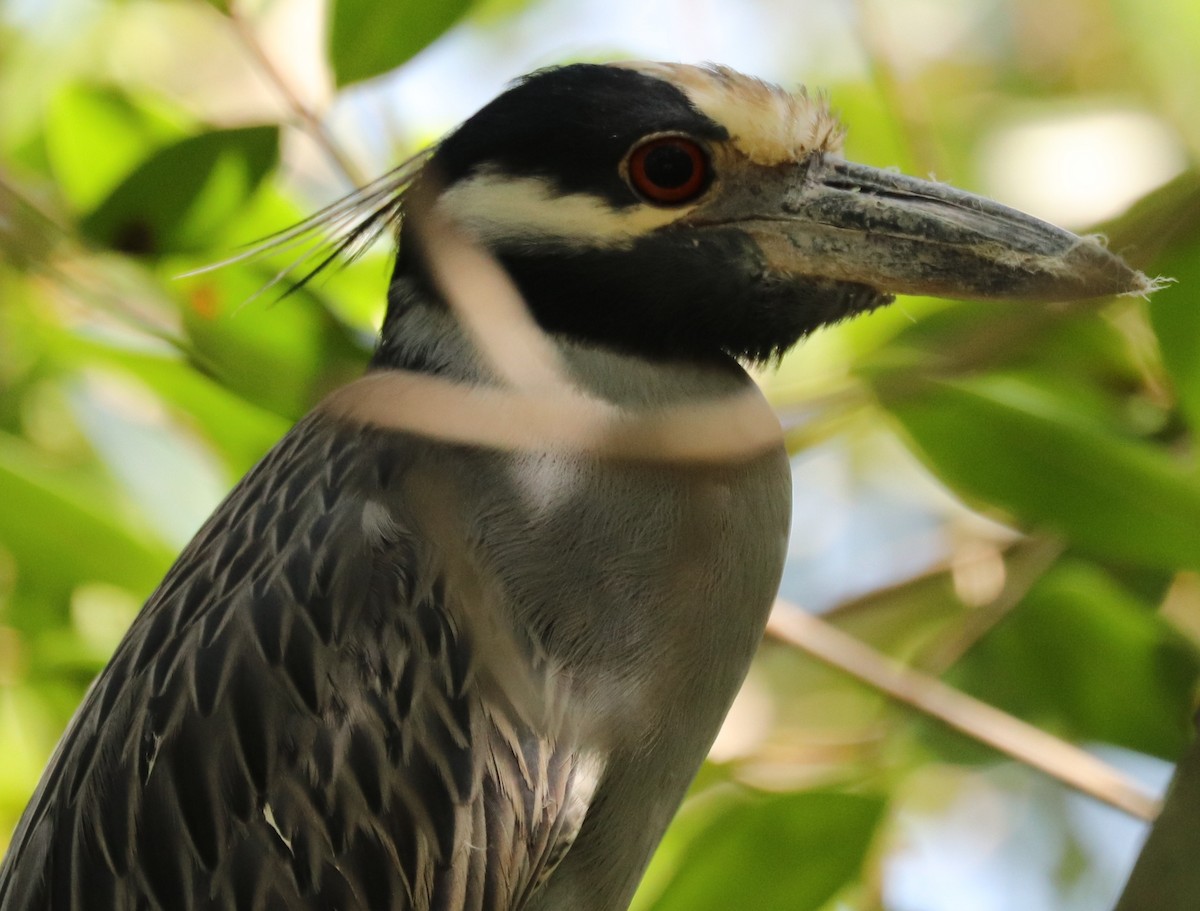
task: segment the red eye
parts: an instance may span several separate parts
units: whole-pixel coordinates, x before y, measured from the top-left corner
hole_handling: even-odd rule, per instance
[[[662,205],[677,205],[691,201],[707,189],[711,177],[708,157],[698,142],[684,136],[661,136],[644,142],[633,149],[628,158],[628,179],[634,190],[648,201]]]

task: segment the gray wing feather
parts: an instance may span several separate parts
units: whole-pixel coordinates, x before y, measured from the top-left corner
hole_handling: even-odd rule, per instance
[[[65,734],[15,835],[0,875],[0,911],[67,909],[253,911],[336,909],[340,911],[515,911],[523,906],[577,833],[593,781],[576,786],[577,755],[531,727],[526,715],[481,681],[469,622],[455,611],[438,549],[407,525],[395,491],[423,450],[410,439],[354,430],[311,417],[290,433],[236,489],[191,543],[145,607]]]

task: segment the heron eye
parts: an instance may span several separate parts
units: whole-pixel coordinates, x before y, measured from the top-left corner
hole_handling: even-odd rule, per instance
[[[628,156],[628,180],[635,191],[649,202],[661,205],[679,205],[695,199],[709,187],[711,172],[708,156],[702,146],[694,140],[683,136],[661,136],[644,142],[634,148]]]

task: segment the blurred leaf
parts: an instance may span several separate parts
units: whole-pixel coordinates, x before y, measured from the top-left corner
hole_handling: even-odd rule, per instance
[[[1200,241],[1200,171],[1193,169],[1184,172],[1163,186],[1146,195],[1118,218],[1100,226],[1100,231],[1109,241],[1109,247],[1139,268],[1170,277],[1172,273],[1164,270],[1160,261],[1165,251],[1191,249]]]
[[[1158,340],[1164,364],[1172,380],[1181,406],[1192,428],[1200,428],[1200,242],[1175,252],[1163,261],[1163,272],[1178,281],[1153,294],[1149,306],[1151,322]]]
[[[72,84],[60,90],[49,106],[45,129],[47,153],[59,190],[76,211],[85,212],[93,208],[154,149],[183,137],[183,127],[152,107],[146,98],[136,99],[113,87]]]
[[[1061,545],[1056,539],[1031,537],[1018,540],[1003,550],[1003,585],[988,603],[967,605],[956,589],[953,569],[948,567],[866,595],[841,605],[823,615],[824,619],[883,653],[904,663],[916,663],[928,671],[925,662],[931,660],[933,673],[941,673],[940,654],[948,633],[955,633],[980,618],[981,611],[1003,610],[1022,598],[1061,554]]]
[[[886,394],[899,387],[923,382],[929,375],[948,377],[1004,368],[1017,368],[1041,372],[1042,382],[1096,387],[1097,392],[1113,386],[1123,388],[1139,382],[1139,372],[1130,351],[1128,339],[1098,312],[1093,301],[1061,306],[1031,306],[1027,304],[963,302],[930,307],[927,299],[920,298],[919,320],[908,315],[905,325],[882,347],[864,346],[856,370]],[[911,302],[904,298],[882,313],[905,313]],[[863,321],[856,321],[849,327],[857,331]]]
[[[273,127],[252,127],[211,132],[191,137],[156,152],[123,181],[80,225],[83,235],[95,243],[128,254],[155,256],[170,253],[209,250],[214,235],[223,231],[228,221],[235,218],[266,175],[274,168],[278,153],[278,129]]]
[[[26,443],[0,434],[0,515],[0,540],[16,558],[22,570],[17,583],[23,587],[35,587],[47,597],[64,601],[71,589],[81,581],[100,580],[148,594],[158,582],[171,560],[171,551],[124,524],[110,503],[105,503],[91,486],[81,480],[72,483],[63,471],[55,471],[44,465]],[[36,627],[49,622],[51,617],[28,616],[23,619]]]
[[[317,300],[340,320],[369,336],[372,344],[386,308],[388,286],[393,267],[395,240],[389,235],[352,262],[340,261],[305,286],[304,291]],[[238,254],[247,248],[261,247],[265,239],[305,219],[312,211],[285,196],[274,186],[266,184],[257,192],[228,224],[223,234],[212,238],[210,247],[196,254],[159,262],[160,274],[168,288],[187,287],[190,279],[182,281],[178,277]],[[253,297],[262,304],[279,298],[290,282],[303,274],[305,263],[296,262],[300,251],[286,246],[264,249],[249,261],[210,271],[207,278],[221,284],[239,284],[244,296],[237,303],[244,303]],[[265,287],[278,276],[288,276],[269,288]]]
[[[151,390],[118,375],[108,375],[95,369],[67,384],[73,421],[86,437],[94,453],[120,487],[123,496],[154,529],[159,537],[177,547],[185,546],[228,491],[232,481],[204,439],[161,409]]]
[[[39,694],[30,688],[6,686],[0,704],[0,741],[5,747],[5,760],[0,765],[0,820],[11,823],[8,828],[0,827],[0,852],[7,846],[11,826],[29,801],[31,785],[39,779],[46,760],[66,720],[53,714]]]
[[[1037,724],[1045,725],[1076,740],[1108,742],[1166,758],[1175,758],[1187,743],[1192,689],[1200,669],[1200,657],[1150,606],[1121,588],[1096,566],[1069,559],[1048,572],[999,626],[964,658],[950,679],[974,695]]]
[[[738,799],[721,801],[686,847],[686,855],[660,897],[648,907],[654,911],[726,911],[745,907],[761,911],[816,911],[860,872],[886,803],[880,798],[832,792],[803,792],[777,795],[740,795]]]
[[[973,380],[930,382],[922,391],[889,401],[886,389],[880,390],[885,402],[906,429],[924,457],[943,480],[971,498],[1001,506],[1023,522],[1066,533],[1080,546],[1109,557],[1159,567],[1200,567],[1200,486],[1159,450],[1119,436],[1038,385],[1012,377],[989,376]]]
[[[1137,0],[1114,0],[1109,4],[1118,17],[1122,36],[1140,60],[1139,77],[1154,82],[1160,106],[1174,115],[1176,127],[1189,139],[1193,152],[1200,151],[1200,132],[1194,115],[1196,94],[1195,88],[1200,82],[1200,59],[1195,52],[1197,39],[1200,35],[1200,5],[1191,0],[1158,0],[1154,3],[1144,3]]]
[[[373,0],[334,0],[330,33],[330,58],[338,87],[386,73],[405,63],[450,28],[471,7],[471,0],[446,0],[436,3],[401,0],[383,7]]]
[[[1200,172],[1191,169],[1145,197],[1118,219],[1101,227],[1112,247],[1150,274],[1173,280],[1150,297],[1148,311],[1162,359],[1184,414],[1192,428],[1200,427],[1200,310],[1196,303],[1200,287]]]
[[[197,357],[197,366],[248,402],[296,420],[308,411],[326,392],[360,375],[369,353],[356,334],[333,317],[314,296],[303,289],[274,304],[264,297],[252,300],[269,278],[259,271],[229,269],[191,279],[185,284],[184,325]]]
[[[911,169],[913,162],[903,134],[903,125],[897,112],[891,109],[880,92],[878,85],[859,82],[842,82],[830,88],[828,94],[831,99],[836,99],[836,112],[841,122],[847,126],[845,155],[851,160],[883,168]]]
[[[138,379],[175,410],[177,419],[195,425],[219,449],[235,479],[249,469],[288,429],[290,423],[274,412],[259,407],[198,371],[178,356],[167,356],[124,350],[73,337],[54,339],[53,355],[62,360],[64,368],[70,364],[93,363],[118,370]]]
[[[510,17],[530,7],[536,0],[475,0],[473,11],[473,16],[482,25],[487,26],[506,18]]]
[[[968,609],[954,591],[952,575],[948,570],[918,577],[888,588],[874,591],[823,614],[823,618],[878,650],[901,661],[910,660],[961,618]]]

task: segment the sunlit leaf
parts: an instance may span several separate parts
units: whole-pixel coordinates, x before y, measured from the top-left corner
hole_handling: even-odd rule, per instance
[[[196,427],[221,453],[236,477],[250,468],[288,429],[289,422],[274,412],[258,407],[198,370],[178,355],[170,356],[129,351],[75,338],[54,339],[53,354],[68,363],[89,362],[122,372],[141,381],[175,410],[179,418]]]
[[[1173,759],[1190,739],[1191,692],[1200,668],[1198,656],[1150,606],[1121,588],[1096,567],[1077,561],[1065,561],[1048,573],[994,631],[966,655],[951,679],[973,694],[1011,712],[1079,740],[1107,742]]]
[[[1110,8],[1119,25],[1122,37],[1141,65],[1138,69],[1142,77],[1156,83],[1155,92],[1161,96],[1160,104],[1175,116],[1177,125],[1191,142],[1193,153],[1200,149],[1200,135],[1194,115],[1195,94],[1193,88],[1200,79],[1200,63],[1195,52],[1196,42],[1200,34],[1200,6],[1191,0],[1159,0],[1151,5],[1134,0],[1113,0],[1105,6]]]
[[[926,460],[942,479],[975,501],[999,505],[1022,522],[1064,532],[1080,546],[1112,558],[1163,567],[1200,567],[1200,485],[1158,449],[1116,435],[1037,385],[1010,377],[992,376],[973,380],[932,382],[922,391],[888,403]]]
[[[885,805],[883,800],[876,797],[827,792],[805,792],[779,795],[750,795],[721,803],[689,842],[684,859],[658,899],[648,907],[653,911],[719,911],[736,908],[752,908],[756,911],[817,911],[860,871]]]
[[[361,338],[334,318],[306,289],[273,303],[268,295],[256,297],[267,278],[262,272],[229,269],[187,280],[183,285],[185,329],[196,353],[196,366],[252,404],[294,419],[301,417],[323,394],[361,374],[367,355],[368,338]]]
[[[59,188],[75,211],[85,212],[93,208],[153,150],[182,137],[184,127],[143,99],[136,99],[113,87],[74,84],[61,89],[49,106],[45,130],[47,153]]]
[[[8,436],[0,436],[0,522],[0,542],[15,556],[21,567],[20,584],[62,598],[80,581],[101,580],[148,594],[169,564],[170,551],[120,517],[110,504],[99,501],[95,487],[47,468],[38,461],[27,445]],[[30,622],[44,623],[51,618],[29,618]]]

